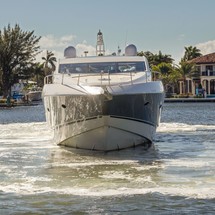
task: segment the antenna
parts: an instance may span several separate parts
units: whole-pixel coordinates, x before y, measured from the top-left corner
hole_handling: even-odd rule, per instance
[[[120,55],[121,51],[120,47],[119,46],[118,44],[118,48],[117,52],[118,56]]]

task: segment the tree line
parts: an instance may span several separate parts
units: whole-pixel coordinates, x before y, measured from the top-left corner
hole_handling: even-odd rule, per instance
[[[41,37],[34,36],[34,31],[23,31],[17,23],[13,28],[9,25],[2,30],[0,30],[0,95],[7,97],[10,93],[11,86],[16,83],[21,79],[26,80],[31,80],[36,81],[38,86],[43,86],[43,80],[45,76],[52,73],[55,69],[55,65],[56,59],[53,53],[47,50],[46,57],[42,58],[43,63],[35,62],[36,55],[40,53],[40,48],[38,44]]]
[[[200,75],[199,71],[196,68],[195,64],[190,61],[193,59],[202,56],[200,50],[195,47],[191,46],[187,46],[189,47],[185,47],[185,51],[184,55],[181,60],[180,59],[179,65],[174,64],[174,59],[172,59],[171,55],[162,54],[161,50],[160,52],[159,50],[158,54],[154,54],[149,51],[144,52],[142,51],[138,53],[138,55],[143,56],[145,56],[148,60],[150,67],[152,71],[156,71],[153,74],[154,79],[161,79],[164,85],[165,91],[167,92],[169,91],[177,93],[179,92],[178,85],[178,81],[181,80],[184,82],[183,88],[184,86],[183,92],[185,92],[186,84],[186,79],[187,77],[192,78],[198,78]]]
[[[43,81],[45,76],[51,74],[55,69],[56,58],[51,51],[47,51],[45,57],[42,57],[42,63],[35,61],[36,57],[40,52],[40,48],[38,44],[41,38],[34,35],[34,31],[23,31],[17,23],[13,28],[9,25],[2,30],[0,30],[0,95],[7,96],[10,92],[11,86],[15,83],[17,83],[20,79],[36,81],[38,86],[43,86]],[[171,55],[163,54],[160,50],[157,55],[149,51],[144,51],[138,52],[138,56],[146,56],[150,66],[153,72],[153,79],[162,79],[166,92],[170,88],[177,92],[178,90],[178,85],[177,83],[179,79],[186,80],[186,77],[192,77],[200,75],[195,70],[195,65],[189,62],[193,59],[202,55],[198,48],[190,46],[185,48],[185,52],[183,57],[178,65],[175,65]]]

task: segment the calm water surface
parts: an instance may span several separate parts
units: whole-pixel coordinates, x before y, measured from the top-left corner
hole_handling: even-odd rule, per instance
[[[154,147],[146,151],[141,147],[109,153],[102,153],[58,147],[52,141],[53,133],[46,124],[42,105],[31,107],[18,107],[10,109],[0,109],[0,214],[75,214],[79,215],[86,214],[159,214],[215,214],[215,103],[170,103],[164,105],[161,123],[154,140]]]

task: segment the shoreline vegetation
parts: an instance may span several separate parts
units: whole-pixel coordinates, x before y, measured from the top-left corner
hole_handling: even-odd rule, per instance
[[[6,99],[13,96],[13,92],[11,88],[14,84],[19,83],[24,81],[29,82],[35,82],[37,86],[42,88],[44,83],[44,77],[53,73],[55,69],[56,58],[52,52],[47,50],[46,57],[42,57],[41,62],[35,62],[35,57],[41,50],[38,44],[41,38],[34,35],[34,31],[23,31],[17,23],[13,28],[9,25],[2,30],[0,30],[0,96]],[[192,63],[192,60],[198,57],[202,56],[200,50],[192,46],[186,47],[185,48],[184,56],[177,66],[174,62],[175,60],[169,54],[163,54],[160,50],[157,54],[146,50],[138,52],[137,56],[145,56],[148,60],[152,73],[153,80],[162,80],[166,94],[166,98],[172,97],[170,98],[179,97],[179,98],[190,97],[205,97],[201,93],[196,95],[186,95],[188,87],[187,79],[196,80],[197,88],[202,90],[200,75],[200,71],[197,69],[196,64]],[[181,84],[183,81],[183,87],[180,89]]]

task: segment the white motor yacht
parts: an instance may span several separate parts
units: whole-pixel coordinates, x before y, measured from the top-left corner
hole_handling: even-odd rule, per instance
[[[164,89],[161,81],[153,81],[147,59],[143,56],[137,56],[137,51],[135,45],[128,45],[125,50],[125,54],[121,56],[111,56],[77,57],[75,47],[68,47],[64,52],[65,59],[60,60],[55,72],[51,75],[45,78],[45,84],[43,90],[43,97],[47,122],[54,128],[54,138],[56,143],[62,145],[82,149],[106,151],[118,150],[143,144],[149,146],[153,139],[156,129],[159,124],[161,111],[164,99]]]

